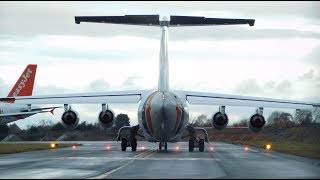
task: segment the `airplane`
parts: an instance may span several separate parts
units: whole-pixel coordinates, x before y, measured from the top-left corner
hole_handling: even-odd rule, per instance
[[[125,126],[119,129],[117,140],[121,142],[121,147],[122,151],[126,151],[127,147],[131,147],[132,152],[137,150],[137,136],[143,137],[146,141],[155,143],[159,142],[159,149],[167,150],[167,143],[173,143],[181,141],[184,133],[189,139],[189,151],[193,152],[196,147],[200,152],[204,151],[204,142],[209,143],[207,133],[204,128],[194,127],[188,124],[189,118],[188,104],[203,105],[219,105],[218,111],[212,115],[212,127],[220,130],[226,127],[229,120],[226,111],[226,106],[249,106],[257,108],[251,117],[248,123],[248,127],[254,132],[261,131],[266,122],[263,113],[263,107],[302,109],[316,107],[320,106],[319,103],[288,100],[234,95],[178,90],[169,89],[168,35],[169,27],[197,26],[212,25],[227,25],[248,24],[253,27],[256,19],[238,19],[212,18],[189,16],[170,16],[170,21],[164,16],[161,21],[159,15],[126,15],[124,16],[75,16],[75,23],[80,25],[80,22],[105,23],[109,23],[127,25],[137,25],[155,27],[161,27],[158,89],[123,91],[114,91],[95,93],[82,93],[18,97],[0,98],[3,101],[10,101],[16,104],[64,104],[64,112],[61,117],[62,123],[67,129],[75,129],[79,122],[79,115],[77,111],[71,108],[70,104],[81,103],[85,104],[90,103],[101,104],[101,110],[98,116],[98,120],[101,125],[106,128],[113,126],[115,119],[115,115],[109,104],[116,103],[139,103],[138,112],[138,125],[134,126]]]
[[[35,114],[49,112],[53,114],[54,109],[59,107],[48,107],[44,108],[36,107],[31,108],[31,105],[20,105],[12,104],[14,103],[8,101],[6,102],[1,102],[0,100],[0,126],[15,121],[26,118]],[[24,70],[19,78],[9,93],[7,97],[29,96],[32,96],[35,78],[37,67],[37,65],[33,64],[29,64]]]

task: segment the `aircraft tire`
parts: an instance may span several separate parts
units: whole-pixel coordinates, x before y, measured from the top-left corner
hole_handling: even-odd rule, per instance
[[[199,142],[199,151],[202,152],[204,151],[204,139],[200,139]]]
[[[122,151],[126,151],[127,144],[127,140],[124,138],[122,138],[121,147]]]
[[[189,139],[189,152],[193,152],[194,150],[194,140],[193,139]]]

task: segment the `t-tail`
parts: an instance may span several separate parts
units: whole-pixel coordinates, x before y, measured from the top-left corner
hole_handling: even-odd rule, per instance
[[[164,92],[169,90],[169,74],[168,51],[168,27],[191,26],[217,25],[225,25],[248,24],[253,27],[255,20],[253,19],[237,19],[215,18],[210,18],[191,16],[171,16],[169,21],[165,16],[160,22],[159,15],[126,15],[124,16],[75,16],[75,23],[80,25],[80,22],[108,23],[132,25],[151,26],[161,27],[161,35],[159,63],[159,70],[158,91]]]
[[[23,96],[31,96],[33,91],[34,84],[37,67],[37,65],[33,64],[29,64],[25,69],[16,83],[8,95],[8,97]]]

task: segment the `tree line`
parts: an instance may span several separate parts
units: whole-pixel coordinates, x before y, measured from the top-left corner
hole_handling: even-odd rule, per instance
[[[312,110],[302,110],[296,111],[294,115],[291,114],[286,112],[277,111],[273,111],[270,115],[266,120],[266,126],[271,126],[280,128],[297,127],[295,126],[303,127],[307,127],[314,126],[319,127],[320,125],[320,108],[315,108]],[[200,115],[192,119],[190,123],[192,126],[203,127],[207,127],[211,126],[212,116],[208,117],[207,115],[203,114]],[[243,118],[238,121],[234,122],[231,126],[247,126],[250,117],[246,118]]]
[[[23,137],[22,141],[23,140],[39,140],[39,138],[43,138],[49,134],[51,135],[54,134],[56,138],[62,135],[66,130],[64,126],[63,126],[61,122],[55,123],[49,120],[42,120],[36,125],[30,125],[26,127],[28,128],[24,130],[20,130],[15,124],[9,125],[1,125],[0,128],[0,141],[6,137],[10,134],[17,134],[21,137]],[[121,127],[126,126],[130,126],[130,119],[127,114],[122,114],[122,113],[117,115],[115,121],[114,125],[110,128],[107,129],[107,130],[100,126],[101,125],[97,122],[92,124],[93,123],[88,123],[84,121],[78,124],[78,126],[72,131],[91,131],[99,133],[99,131],[101,135],[106,135],[102,132],[108,131],[110,131],[117,132]]]
[[[289,113],[285,112],[277,111],[272,112],[270,116],[266,120],[266,126],[277,128],[302,127],[320,127],[320,108],[317,108],[313,110],[301,110],[297,112],[293,115]],[[38,125],[34,125],[30,126],[25,130],[21,130],[18,134],[31,138],[35,136],[43,137],[50,132],[65,132],[66,130],[63,125],[59,122],[54,124],[52,121],[46,120],[41,120]],[[102,132],[108,132],[117,133],[120,128],[124,126],[130,126],[130,119],[127,114],[121,114],[123,113],[117,115],[115,121],[114,126],[106,130],[101,127],[98,122],[92,124],[85,121],[79,124],[75,130],[83,131],[87,131]],[[211,127],[211,115],[209,118],[206,114],[202,114],[190,120],[189,124],[195,127]],[[13,124],[10,126],[6,125],[2,125],[0,128],[0,140],[6,137],[10,133],[17,134]],[[247,126],[248,124],[249,118],[244,118],[230,125],[232,126]]]

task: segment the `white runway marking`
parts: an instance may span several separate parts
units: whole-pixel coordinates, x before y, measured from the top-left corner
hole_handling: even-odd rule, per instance
[[[119,167],[107,172],[97,176],[89,178],[90,179],[101,179],[105,178],[111,174],[127,166],[133,162],[138,159],[143,159],[144,157],[149,156],[158,151],[154,149],[155,150],[148,150],[137,155],[132,158],[128,157],[119,157],[119,159],[130,160],[130,161],[123,165]],[[117,157],[111,157],[107,159],[114,159],[114,158],[116,159]]]

